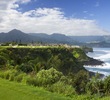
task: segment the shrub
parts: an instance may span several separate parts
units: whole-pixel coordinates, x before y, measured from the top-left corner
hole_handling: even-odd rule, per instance
[[[10,76],[10,70],[9,70],[5,72],[4,73],[3,77],[8,80]]]
[[[92,76],[91,80],[87,83],[86,88],[86,92],[91,95],[92,93],[92,95],[96,95],[99,96],[99,97],[104,95],[104,80],[99,79],[100,77],[100,76],[97,72],[96,74],[93,78]]]
[[[50,70],[42,70],[38,72],[36,78],[37,76],[37,81],[39,86],[45,86],[43,87],[50,85],[51,85],[60,80],[61,76],[63,76],[63,74],[55,69],[53,68],[48,69]]]
[[[16,70],[10,70],[9,79],[10,81],[14,81],[15,77],[21,73]]]
[[[28,77],[26,81],[26,84],[36,86],[38,85],[36,78],[30,77]]]
[[[14,80],[18,82],[21,82],[23,78],[23,76],[26,74],[16,71],[18,70],[8,70],[4,72],[2,72],[0,73],[0,77],[3,78],[8,79],[6,80],[14,81]]]
[[[0,71],[0,77],[3,78],[4,78],[4,72]]]
[[[18,82],[21,82],[22,81],[25,74],[18,74],[20,75],[16,76],[14,80]]]
[[[72,82],[73,86],[78,94],[85,93],[86,91],[86,85],[89,81],[89,76],[87,72],[82,70],[78,72],[73,78],[73,84]]]
[[[95,81],[91,80],[91,81],[87,83],[86,88],[86,92],[91,95],[96,94],[99,96],[102,96],[104,93],[104,82],[101,80],[97,80]]]
[[[14,81],[15,76],[13,75],[15,74],[11,74],[9,78],[9,81]]]
[[[66,84],[71,85],[72,85],[72,79],[68,77],[64,76],[63,75],[60,79],[60,81]]]
[[[49,89],[49,91],[54,92],[68,96],[73,96],[71,95],[76,94],[75,89],[70,85],[63,83],[65,82],[58,81],[58,82],[52,85]]]
[[[0,64],[1,66],[0,67],[3,67],[6,63],[7,61],[5,57],[0,55]]]
[[[22,63],[17,69],[22,71],[26,73],[32,72],[33,70],[31,64],[26,63]]]
[[[105,78],[104,83],[104,89],[106,94],[109,95],[110,93],[110,76],[109,76]]]

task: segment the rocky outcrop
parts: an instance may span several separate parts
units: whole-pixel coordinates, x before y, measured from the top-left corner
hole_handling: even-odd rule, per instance
[[[83,65],[89,65],[93,66],[102,65],[104,64],[104,62],[96,59],[91,58],[87,61],[82,62],[85,64]]]

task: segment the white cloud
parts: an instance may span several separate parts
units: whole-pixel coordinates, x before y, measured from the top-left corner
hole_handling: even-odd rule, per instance
[[[0,8],[0,32],[4,31],[5,32],[9,31],[15,28],[16,28],[28,33],[46,33],[50,34],[55,33],[60,33],[68,35],[98,35],[107,34],[109,33],[105,31],[99,27],[98,26],[95,20],[78,19],[74,18],[68,18],[64,16],[64,12],[59,8],[39,8],[25,12],[23,13],[12,8],[20,7],[19,6],[19,4],[15,2],[19,2],[22,0],[9,0],[9,2],[8,3],[4,2],[6,1],[8,0],[3,0],[5,1],[1,3],[0,1],[0,4],[4,4],[5,5],[4,9]],[[29,2],[31,1],[29,0],[23,0],[21,1]]]
[[[1,1],[0,2],[0,10],[6,10],[10,4],[14,2],[16,0],[3,0]]]
[[[14,8],[18,8],[19,6],[19,4],[23,4],[31,2],[31,0],[0,0],[0,10],[4,10]]]

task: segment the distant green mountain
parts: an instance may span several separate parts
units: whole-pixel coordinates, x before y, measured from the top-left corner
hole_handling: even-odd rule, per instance
[[[7,33],[1,33],[0,36],[0,42],[15,42],[13,41],[19,42],[20,41],[24,43],[25,42],[31,42],[33,39],[33,37],[27,34],[26,34],[23,32],[19,30],[13,29],[15,30],[12,30]]]
[[[69,44],[77,44],[79,43],[75,41],[69,37],[65,35],[61,34],[53,33],[55,34],[49,35],[42,33],[32,33],[28,34],[16,29],[15,29],[13,30],[12,30],[7,33],[0,33],[0,41],[1,43],[8,42],[13,42],[13,41],[17,42],[15,41],[25,43],[37,42],[52,43],[63,43],[66,44],[64,43]]]
[[[109,34],[108,36],[67,36],[63,34],[58,33],[54,33],[50,35],[49,35],[45,33],[30,33],[28,34],[16,29],[14,29],[12,30],[7,33],[0,33],[0,43],[9,42],[16,42],[20,43],[18,42],[25,43],[39,42],[46,43],[53,43],[57,44],[55,43],[60,44],[60,43],[62,44],[77,45],[85,45],[95,47],[110,47],[110,38]]]
[[[43,40],[42,41],[50,43],[62,43],[66,44],[64,43],[69,44],[79,44],[79,42],[77,41],[75,41],[71,38],[70,37],[63,34],[58,33],[54,33],[51,35],[50,35],[43,33],[31,33],[30,35],[35,37],[39,37]]]

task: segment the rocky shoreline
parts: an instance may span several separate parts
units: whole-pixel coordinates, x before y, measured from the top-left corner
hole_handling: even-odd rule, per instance
[[[89,66],[93,66],[96,67],[94,66],[102,65],[103,67],[104,62],[93,58],[89,58],[89,61],[84,61],[84,63],[83,61],[84,65]],[[94,72],[89,71],[90,78],[91,77],[96,75],[96,73]],[[105,75],[100,73],[99,72],[99,77],[100,79],[104,78]]]
[[[83,64],[88,66],[89,65],[93,66],[102,65],[103,67],[104,62],[96,59],[91,58],[90,57],[88,61],[84,61]]]

